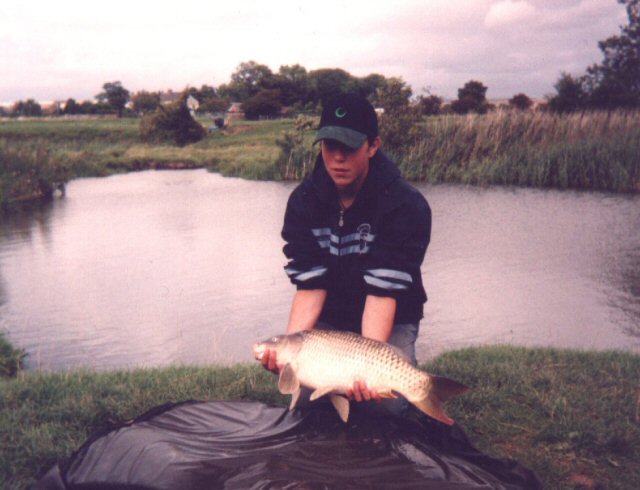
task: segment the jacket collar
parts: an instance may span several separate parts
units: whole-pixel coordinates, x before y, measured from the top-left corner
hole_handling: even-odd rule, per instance
[[[361,189],[358,193],[356,200],[361,201],[366,200],[381,193],[394,182],[402,176],[397,166],[379,149],[376,154],[370,161],[370,167],[365,181]],[[317,157],[310,179],[319,198],[324,201],[337,202],[338,198],[337,190],[334,184],[326,170],[321,153]]]

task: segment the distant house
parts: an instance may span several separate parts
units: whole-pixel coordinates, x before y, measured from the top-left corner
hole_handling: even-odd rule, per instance
[[[227,114],[227,119],[239,119],[244,117],[244,113],[242,109],[242,104],[239,102],[232,102],[231,105],[227,111],[226,116]]]

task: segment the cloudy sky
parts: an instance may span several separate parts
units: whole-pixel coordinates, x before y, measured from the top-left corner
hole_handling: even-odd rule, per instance
[[[320,0],[237,0],[127,1],[56,0],[6,0],[0,3],[0,103],[31,98],[38,100],[90,99],[101,91],[103,82],[119,81],[132,92],[140,90],[180,90],[187,86],[218,85],[228,82],[239,62],[253,60],[267,65],[275,72],[282,65],[299,63],[308,69],[340,67],[359,77],[372,73],[402,77],[418,95],[426,88],[436,95],[455,98],[457,89],[473,78],[488,86],[488,98],[505,98],[522,91],[535,98],[553,92],[553,86],[562,71],[581,75],[589,64],[602,60],[597,42],[619,32],[619,26],[627,23],[624,8],[614,0]]]

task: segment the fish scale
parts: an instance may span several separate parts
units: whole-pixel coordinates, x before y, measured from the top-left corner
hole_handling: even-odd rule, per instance
[[[407,361],[401,357],[388,345],[348,332],[313,330],[305,333],[305,339],[297,361],[300,366],[299,375],[301,382],[307,381],[311,387],[316,388],[321,384],[329,384],[349,388],[353,386],[354,381],[361,379],[367,381],[367,386],[389,388],[395,385],[400,392],[412,392],[428,381],[427,374],[416,369]]]
[[[377,391],[381,396],[394,397],[396,393],[403,396],[420,410],[442,422],[451,425],[454,421],[445,414],[440,404],[468,390],[466,386],[444,377],[432,375],[416,368],[389,345],[351,332],[324,330],[311,330],[285,335],[280,335],[254,345],[254,356],[260,360],[266,351],[276,351],[278,365],[284,366],[280,369],[279,389],[283,393],[292,395],[291,409],[295,408],[303,386],[314,390],[310,401],[327,394],[344,422],[348,418],[349,402],[341,396],[351,389],[356,381],[364,381],[368,388]]]

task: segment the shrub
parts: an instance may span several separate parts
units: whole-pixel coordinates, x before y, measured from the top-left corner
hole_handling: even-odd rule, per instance
[[[30,199],[51,197],[57,189],[64,190],[64,186],[70,177],[69,164],[54,156],[45,144],[39,143],[33,145],[13,147],[0,142],[0,205]]]
[[[392,78],[387,81],[383,88],[379,89],[377,95],[378,101],[384,110],[379,122],[379,131],[384,150],[390,152],[396,157],[401,157],[414,140],[415,136],[415,127],[422,119],[419,106],[411,105],[410,100],[413,91],[402,79]]]
[[[194,120],[182,99],[166,107],[160,105],[155,112],[142,118],[140,125],[140,137],[143,141],[150,142],[172,142],[179,146],[182,146],[199,141],[206,136],[206,129]]]
[[[276,164],[280,177],[284,180],[294,180],[301,179],[311,171],[314,162],[315,152],[305,136],[313,129],[316,124],[315,119],[302,116],[298,116],[295,123],[295,130],[285,132],[282,137],[276,140],[276,143],[280,149],[280,153],[278,158]]]
[[[0,331],[0,378],[7,377],[14,377],[23,366],[24,359],[27,355],[23,349],[15,349],[5,338],[4,334]]]
[[[261,90],[260,92],[244,101],[242,105],[242,109],[245,114],[246,119],[255,120],[265,117],[270,118],[279,116],[282,109],[282,105],[280,101],[280,90]]]

